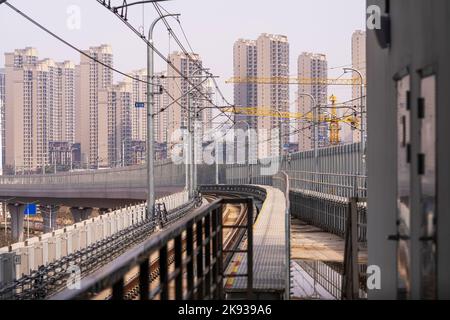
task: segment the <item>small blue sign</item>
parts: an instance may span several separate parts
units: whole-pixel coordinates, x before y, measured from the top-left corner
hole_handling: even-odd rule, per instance
[[[37,213],[37,208],[36,204],[27,204],[24,212],[25,215],[30,215],[28,216],[36,215]]]
[[[145,108],[145,103],[143,102],[136,102],[135,104],[135,108]]]

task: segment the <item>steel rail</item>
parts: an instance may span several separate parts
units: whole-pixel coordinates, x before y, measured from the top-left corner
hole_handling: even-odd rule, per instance
[[[135,300],[140,297],[139,282],[139,274],[137,271],[127,282],[124,287],[124,300]],[[224,251],[235,250],[240,244],[245,233],[245,231],[239,228],[235,228],[228,234],[224,240]],[[159,259],[156,259],[151,262],[149,270],[149,278],[150,284],[158,280],[160,271],[159,264]],[[236,224],[239,226],[243,226],[246,222],[247,208],[243,205],[239,205],[240,210]],[[168,252],[169,261],[167,265],[172,266],[175,261],[175,250],[172,246]],[[231,260],[233,255],[231,253],[227,253],[223,259],[225,268]],[[205,197],[209,197],[213,202],[221,198],[216,195],[212,195],[206,194]],[[183,241],[183,254],[186,250],[186,240],[184,236]],[[105,300],[111,300],[112,296],[111,293]],[[230,196],[227,198],[237,198],[240,196],[236,195],[234,196]],[[228,220],[226,216],[224,216],[224,221]]]

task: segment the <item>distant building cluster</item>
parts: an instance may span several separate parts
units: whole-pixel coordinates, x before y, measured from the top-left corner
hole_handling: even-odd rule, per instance
[[[248,40],[240,39],[234,45],[234,78],[239,79],[256,79],[285,78],[289,77],[289,44],[287,36],[267,34],[263,33],[255,40]],[[252,107],[269,109],[280,113],[289,112],[289,85],[280,83],[260,84],[256,81],[244,82],[237,82],[234,87],[234,104],[239,107]],[[236,124],[238,128],[250,128],[259,130],[257,155],[261,158],[279,154],[280,149],[289,144],[289,127],[278,117],[257,117],[246,115],[236,115]],[[277,138],[270,133],[276,130],[278,131]]]
[[[319,149],[330,145],[330,134],[329,123],[324,121],[318,123],[316,135],[312,119],[287,119],[282,113],[293,111],[298,115],[313,115],[314,109],[317,108],[317,118],[329,117],[330,110],[326,107],[330,105],[328,87],[324,80],[328,79],[328,62],[325,54],[304,52],[299,55],[297,62],[298,68],[296,76],[298,83],[298,92],[295,98],[296,110],[290,110],[289,89],[291,80],[289,72],[289,43],[286,36],[278,35],[263,34],[256,40],[238,39],[234,45],[234,103],[237,107],[250,108],[257,110],[265,110],[269,109],[276,113],[281,113],[276,117],[259,117],[254,115],[240,114],[235,115],[236,127],[244,129],[248,127],[262,131],[281,131],[280,138],[270,137],[258,142],[258,155],[277,155],[280,151],[286,153],[294,150],[294,145],[298,151],[313,150],[316,144]],[[356,30],[352,36],[352,63],[351,67],[360,71],[365,81],[365,55],[365,32]],[[340,126],[340,136],[342,142],[357,142],[361,140],[361,132],[350,125],[346,124]],[[357,112],[360,107],[362,94],[360,87],[355,85],[352,89],[352,102]],[[338,113],[338,117],[349,114],[361,121],[361,113],[355,113],[350,108],[350,113],[341,109]],[[359,80],[356,72],[352,78]],[[364,113],[362,117],[366,122]],[[246,78],[247,81],[239,81]]]
[[[144,163],[146,158],[147,114],[147,70],[131,71],[130,76],[115,84],[113,78],[113,52],[109,44],[96,47],[92,47],[85,51],[88,56],[82,54],[78,66],[69,61],[57,62],[50,59],[39,59],[37,50],[33,48],[18,49],[10,53],[5,53],[5,68],[0,70],[0,117],[1,167],[5,174],[24,173],[37,173],[56,170],[109,168]],[[205,123],[202,130],[210,130],[212,108],[207,108],[208,101],[187,95],[179,101],[174,101],[192,89],[188,82],[168,67],[166,71],[157,73],[153,81],[157,93],[155,97],[155,149],[159,159],[167,157],[174,131],[186,125],[186,113],[190,98],[202,109],[197,118]],[[186,55],[175,51],[169,58],[173,65],[182,72],[183,76],[191,77],[201,66],[201,58],[195,54]],[[204,86],[205,96],[212,98],[212,90]],[[194,82],[200,85],[201,77],[200,73]],[[170,104],[166,111],[159,112]]]
[[[29,47],[5,54],[5,68],[0,70],[0,168],[4,174],[23,173],[38,173],[44,171],[112,167],[139,164],[146,161],[147,114],[147,73],[145,69],[132,71],[122,81],[115,83],[112,68],[114,64],[112,48],[107,44],[96,47],[91,47],[82,54],[78,66],[71,61],[56,62],[51,59],[39,59],[37,49]],[[234,103],[236,107],[270,110],[279,116],[256,116],[250,113],[235,114],[235,129],[255,129],[258,133],[258,142],[250,144],[253,149],[249,154],[265,157],[298,150],[303,151],[326,147],[330,144],[330,123],[319,121],[317,128],[312,124],[314,119],[292,119],[284,115],[291,112],[290,95],[290,51],[287,36],[263,33],[255,40],[240,39],[235,42],[233,59],[234,79],[246,79],[234,83]],[[168,65],[166,70],[156,73],[152,80],[156,93],[154,97],[155,149],[157,159],[167,158],[174,147],[182,142],[183,136],[177,131],[188,128],[188,119],[196,120],[202,124],[197,131],[198,136],[204,139],[212,132],[213,86],[208,82],[204,83],[202,60],[199,55],[172,52],[168,58],[172,67]],[[297,58],[297,80],[310,79],[305,82],[299,81],[295,98],[296,114],[311,115],[317,108],[317,116],[321,118],[330,116],[328,85],[322,81],[328,78],[328,64],[326,54],[303,52]],[[359,70],[365,81],[366,73],[365,31],[355,31],[352,37],[352,68]],[[365,104],[364,93],[359,85],[354,85],[352,92],[353,116],[366,123],[365,114],[360,114],[361,104]],[[357,142],[361,140],[361,131],[347,124],[340,124],[339,132],[342,142]],[[189,107],[199,111],[188,115]],[[339,117],[348,112],[344,110],[339,112]],[[359,74],[353,73],[353,79],[358,79]]]

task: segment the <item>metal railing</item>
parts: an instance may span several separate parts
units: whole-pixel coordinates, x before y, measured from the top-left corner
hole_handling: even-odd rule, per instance
[[[296,262],[314,281],[314,282],[322,287],[336,299],[342,299],[343,295],[342,280],[343,282],[343,263],[339,262],[308,260],[297,260]],[[360,288],[359,293],[360,298],[365,298],[367,294],[365,286],[366,281],[365,274],[367,266],[366,264],[359,264],[360,281],[359,284]]]
[[[366,168],[360,143],[344,145],[320,149],[316,155],[313,151],[299,152],[284,156],[281,162],[282,169],[289,175],[291,182],[291,189],[316,191],[317,192],[344,197],[352,197],[367,198]]]
[[[358,143],[320,149],[316,155],[313,151],[299,152],[290,154],[280,157],[275,157],[259,160],[257,164],[231,164],[225,165],[226,177],[226,182],[232,184],[248,184],[250,180],[252,184],[273,185],[272,177],[278,172],[284,172],[289,176],[290,182],[290,188],[293,190],[306,190],[319,192],[324,194],[333,195],[350,198],[351,197],[367,198],[367,186],[365,166],[361,152],[361,145]]]
[[[290,178],[292,189],[299,190],[306,190],[318,192],[326,194],[349,198],[355,195],[355,193],[360,197],[365,197],[367,189],[366,186],[366,176],[351,174],[327,173],[317,172],[312,172],[288,170],[286,171]]]
[[[365,242],[367,238],[367,204],[365,200],[367,196],[367,183],[364,160],[361,154],[361,144],[358,143],[320,149],[316,155],[313,151],[299,152],[279,157],[272,157],[251,165],[241,164],[232,164],[226,165],[226,182],[234,184],[244,184],[251,180],[255,184],[278,186],[280,174],[284,174],[289,177],[290,203],[290,210],[291,214],[308,223],[335,234],[344,237],[346,230],[346,222],[348,207],[351,198],[358,198],[358,238],[360,242]],[[278,173],[271,175],[262,174],[269,167],[278,169]]]
[[[51,298],[57,300],[63,300],[87,298],[106,289],[112,290],[112,299],[123,299],[126,292],[126,278],[130,271],[138,267],[139,298],[143,300],[156,299],[165,300],[174,299],[178,300],[223,299],[223,281],[226,276],[248,276],[248,292],[251,292],[252,266],[246,275],[224,275],[223,256],[225,252],[223,247],[223,228],[236,226],[223,226],[222,206],[228,202],[246,204],[251,207],[248,211],[247,226],[239,226],[251,230],[252,212],[252,199],[240,199],[229,200],[219,199],[182,218],[159,233],[153,236],[138,246],[115,259],[114,264],[107,265],[82,280],[80,289],[73,290],[67,289]],[[156,255],[159,273],[157,284],[152,285],[150,274],[151,259],[151,255]],[[185,285],[183,280],[185,272],[187,278]],[[248,255],[252,256],[250,244]],[[251,237],[251,232],[247,232],[247,237]]]
[[[108,169],[94,170],[87,170],[72,172],[64,172],[53,174],[44,175],[40,174],[28,175],[18,175],[0,176],[0,190],[2,187],[19,186],[40,185],[49,187],[53,186],[58,188],[69,189],[75,186],[87,186],[91,187],[102,186],[111,186],[123,188],[147,188],[147,180],[146,169],[144,165]],[[176,164],[168,160],[160,161],[155,164],[155,186],[185,186],[185,164]],[[209,184],[214,183],[215,178],[215,167],[208,165],[199,165],[198,181],[202,184]]]
[[[300,152],[277,158],[272,158],[270,162],[275,163],[278,169],[278,174],[272,175],[263,174],[265,160],[253,165],[241,164],[227,164],[220,167],[225,174],[224,182],[231,185],[217,187],[230,193],[236,192],[244,195],[255,196],[255,190],[249,184],[255,184],[275,186],[282,189],[286,194],[289,189],[290,212],[304,221],[341,236],[345,236],[348,204],[351,197],[360,199],[358,205],[358,239],[361,243],[366,241],[366,234],[367,206],[364,200],[367,195],[367,185],[364,160],[361,156],[361,144],[352,144],[319,150],[317,155],[312,151]],[[145,186],[145,167],[131,167],[127,168],[72,173],[66,173],[44,176],[18,176],[0,177],[0,184],[51,184],[65,186],[80,184],[98,185],[103,184],[114,184],[130,188]],[[169,160],[157,164],[156,177],[158,185],[185,185],[184,166],[172,164]],[[213,180],[214,174],[209,174],[214,170],[214,166],[209,166],[209,169],[198,169],[204,179],[198,183],[203,184],[207,181]],[[280,180],[280,175],[284,175],[284,180]],[[263,197],[261,192],[256,196]]]
[[[337,196],[367,198],[367,185],[364,159],[361,155],[361,145],[358,143],[320,149],[316,155],[313,151],[299,152],[279,157],[274,157],[260,160],[257,164],[227,164],[219,166],[219,176],[225,175],[225,184],[257,184],[272,185],[272,174],[265,174],[264,170],[273,165],[277,172],[285,172],[289,175],[291,189],[314,191]],[[146,175],[145,166],[135,166],[130,167],[100,170],[92,170],[46,175],[0,176],[0,186],[40,185],[55,186],[66,189],[78,185],[100,186],[111,185],[123,188],[146,188]],[[185,166],[181,164],[175,164],[168,160],[156,162],[155,169],[155,186],[183,186],[185,182]],[[199,165],[199,184],[213,184],[216,168],[212,165]]]
[[[347,220],[349,213],[349,199],[341,197],[334,197],[323,194],[310,192],[304,192],[290,191],[291,207],[291,212],[293,216],[307,223],[318,227],[325,231],[344,237],[346,232]],[[367,242],[367,203],[363,200],[358,203],[358,240],[361,242]]]
[[[285,237],[286,247],[286,268],[287,280],[285,294],[285,299],[289,301],[291,289],[291,244],[290,237],[291,223],[290,193],[290,181],[289,177],[285,172],[281,172],[273,177],[272,180],[273,187],[277,188],[282,191],[284,195],[286,200],[285,223],[285,231],[286,239]]]

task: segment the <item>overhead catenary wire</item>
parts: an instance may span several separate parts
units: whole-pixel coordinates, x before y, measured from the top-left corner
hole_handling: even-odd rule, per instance
[[[169,12],[157,3],[153,3],[155,9],[161,18],[173,40],[177,43],[180,48],[185,56],[200,70],[205,70],[198,60],[191,56],[194,51],[192,46],[181,23],[180,19],[176,19],[179,25],[186,42],[191,52],[191,53],[188,52],[176,34],[171,27],[161,10],[164,10],[166,14],[171,14]],[[224,115],[233,123],[235,123],[234,119],[233,119],[228,115],[204,93],[196,90],[200,92],[203,97],[205,97],[207,102],[213,106],[213,108],[218,110]],[[211,78],[215,86],[217,92],[221,95],[223,100],[231,106],[226,100],[217,84],[217,83],[211,73],[206,79],[206,81]],[[217,130],[223,127],[228,121],[224,121],[222,125],[214,129]],[[200,112],[210,107],[204,107],[199,109],[196,111]],[[227,133],[233,128],[231,127],[227,129]],[[171,65],[172,69],[175,66]],[[181,75],[183,74],[177,72]]]
[[[195,90],[195,87],[193,87],[176,99],[171,102],[166,106],[162,108],[154,114],[155,116],[165,111],[173,105],[179,103],[177,102],[188,95],[193,91]],[[204,84],[203,83],[207,81],[207,79],[203,79],[202,82],[195,86],[198,87]],[[184,107],[185,110],[188,110],[186,109],[188,108]]]
[[[179,26],[183,36],[191,52],[195,52],[184,29],[182,23],[181,25],[181,21],[178,20]],[[223,102],[224,102],[230,106],[232,106],[234,105],[228,102],[228,101],[223,94],[215,79],[212,79],[212,80],[217,91],[221,97]],[[154,4],[157,5],[157,6],[167,13],[169,13],[161,4],[157,3]]]
[[[169,23],[166,18],[163,18],[164,15],[161,10],[161,5],[157,3],[153,3],[155,9],[162,19],[167,29],[172,36],[174,40],[178,45],[182,51],[189,59],[191,61],[196,65],[199,70],[204,70],[203,66],[191,55],[194,51],[189,41],[183,28],[180,20],[178,18],[177,20],[188,45],[191,51],[191,53],[188,52],[176,34],[171,27]],[[226,103],[232,106],[232,105],[228,103],[220,90],[217,85],[215,79],[211,77],[216,86],[216,89]],[[199,92],[213,105],[215,105],[211,99],[206,95],[202,92]],[[168,11],[164,9],[165,13],[169,13]],[[231,121],[235,121],[234,120],[230,118]]]
[[[95,1],[106,8],[119,18],[128,28],[138,35],[141,40],[145,42],[147,46],[153,50],[162,60],[166,62],[169,67],[176,73],[183,77],[183,78],[191,87],[196,85],[185,75],[168,59],[144,36],[134,27],[116,10],[112,7],[105,5],[104,1],[100,0]],[[171,29],[169,24],[168,29],[170,33],[171,31],[174,40],[178,39],[175,33]],[[201,91],[199,88],[194,89],[206,98],[208,98],[206,94]],[[161,19],[167,23],[166,18]],[[215,104],[210,100],[209,100],[212,105]],[[160,17],[162,14],[159,10]],[[173,96],[170,98],[174,100]],[[168,94],[167,90],[164,91]]]
[[[41,29],[69,47],[90,59],[95,62],[109,69],[130,79],[140,82],[144,83],[148,83],[148,82],[139,78],[134,77],[111,66],[99,60],[85,52],[69,42],[65,40],[48,29],[14,6],[7,2],[4,2],[7,6]],[[161,86],[163,89],[174,102],[158,111],[157,115],[158,114],[167,110],[171,105],[177,104],[181,107],[185,109],[187,108],[176,102],[182,98],[174,99],[170,94],[163,86]],[[221,111],[223,107],[219,107],[217,104],[213,103],[210,98],[198,89],[198,85],[194,85],[192,90],[199,91],[207,100],[215,108]],[[168,64],[186,81],[190,82],[189,78],[185,76],[168,60]],[[182,45],[178,38],[177,38],[175,34],[174,38],[176,38],[178,43],[181,44],[182,50],[185,51],[188,56],[190,56],[189,54]],[[213,77],[212,79],[218,92],[221,92],[216,81]],[[221,94],[223,100],[232,107],[236,107],[225,100],[223,95]],[[234,120],[225,113],[225,112],[221,112],[226,115],[229,120],[234,123]],[[168,25],[169,33],[174,34],[172,29]],[[161,53],[157,49],[153,47],[157,53]],[[183,33],[187,40],[187,38],[185,33],[183,29]],[[153,82],[149,84],[155,85]],[[224,125],[228,122],[224,122],[223,126]],[[163,59],[167,61],[164,56]],[[189,47],[192,48],[189,43]],[[207,77],[205,81],[208,79]]]
[[[163,19],[170,33],[173,33],[175,40],[179,45],[182,50],[188,57],[194,61],[196,60],[192,59],[190,55],[176,36],[173,32],[172,28],[169,26],[168,22],[164,19]],[[180,19],[177,20],[179,24],[186,42],[188,45],[191,52],[195,52],[194,51],[179,20]],[[160,15],[160,16],[164,16],[163,15],[161,11],[161,7],[166,13],[170,13],[165,9],[160,5],[161,4],[155,3],[153,5]],[[232,104],[231,104],[225,99],[221,93],[220,89],[217,84],[217,83],[214,78],[213,81],[216,87],[216,90],[222,95],[223,101],[227,103],[231,107],[235,108],[236,107]],[[300,131],[307,129],[308,128],[302,128],[293,133],[286,135],[290,136],[299,132]],[[227,134],[229,132],[236,123],[233,121],[234,125],[233,125],[227,130]],[[343,119],[347,116],[343,116],[341,117],[334,119],[337,120]],[[343,77],[345,73],[344,73],[337,78],[339,79]],[[354,100],[351,100],[347,102],[350,102]],[[310,112],[315,108],[313,107],[311,111]],[[201,66],[198,67],[201,68]]]
[[[39,28],[58,40],[74,50],[78,52],[82,55],[95,62],[110,70],[126,77],[133,80],[147,84],[148,82],[139,78],[134,77],[107,64],[90,55],[83,50],[77,47],[56,34],[45,27],[17,8],[6,1],[4,4],[13,10]]]
[[[132,76],[109,65],[105,63],[90,55],[56,34],[29,16],[19,9],[7,2],[4,3],[11,9],[39,28],[59,41],[93,61],[112,71],[122,75],[132,80],[147,84],[155,85],[155,83],[144,80],[137,77]],[[172,100],[177,100],[163,87],[165,86],[160,86],[162,89]],[[185,109],[187,108],[178,103],[177,103],[181,108]]]

